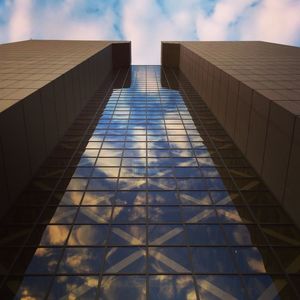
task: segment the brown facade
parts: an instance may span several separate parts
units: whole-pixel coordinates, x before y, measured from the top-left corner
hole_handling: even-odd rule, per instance
[[[0,176],[1,198],[1,211],[4,212],[27,184],[41,164],[61,138],[98,87],[114,67],[129,66],[131,58],[130,49],[130,43],[126,42],[96,41],[40,41],[33,40],[0,45]]]
[[[300,190],[298,186],[300,178],[300,48],[262,42],[178,42],[177,53],[174,52],[174,42],[162,42],[162,52],[166,57],[171,55],[173,59],[162,57],[162,64],[166,66],[174,66],[173,62],[180,56],[177,67],[185,74],[234,141],[277,198],[297,223],[300,225]]]

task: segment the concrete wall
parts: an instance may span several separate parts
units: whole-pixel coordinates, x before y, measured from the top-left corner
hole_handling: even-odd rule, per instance
[[[1,202],[1,215],[5,212],[28,183],[34,174],[61,138],[93,94],[109,73],[113,67],[126,66],[130,65],[130,43],[122,43],[121,48],[127,47],[127,52],[115,64],[114,59],[113,46],[118,49],[119,45],[116,42],[115,45],[110,44],[86,59],[26,97],[13,103],[9,107],[4,109],[0,114],[0,180]]]
[[[180,58],[177,66],[186,76],[245,156],[295,222],[300,226],[300,191],[299,187],[300,179],[300,70],[300,48],[260,42],[182,42],[177,51]],[[162,43],[164,55],[169,56],[167,43]],[[169,54],[174,57],[174,51]]]

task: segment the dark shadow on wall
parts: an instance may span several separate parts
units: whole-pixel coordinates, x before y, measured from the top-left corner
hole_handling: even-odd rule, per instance
[[[218,181],[213,178],[207,178],[208,189],[218,192],[224,190],[224,197],[221,201],[227,198],[223,205],[217,204],[218,215],[222,222],[226,224],[240,224],[234,219],[237,215],[245,229],[244,234],[249,236],[249,245],[257,248],[258,252],[262,258],[267,273],[273,273],[273,268],[270,255],[266,251],[266,247],[267,243],[260,230],[257,230],[253,216],[260,222],[268,222],[278,224],[287,223],[291,221],[283,211],[275,211],[271,209],[272,205],[279,205],[274,196],[270,193],[259,177],[244,157],[241,152],[230,138],[204,102],[182,73],[178,69],[165,67],[161,69],[161,84],[163,88],[177,90],[183,99],[195,124],[198,124],[197,129],[203,139],[203,143],[208,153],[207,157],[211,158],[213,163],[206,169],[217,170],[218,176]],[[278,235],[278,241],[282,243],[280,238],[284,233],[280,231],[280,227],[274,231],[274,227],[270,227],[266,226],[266,232],[270,232],[273,240]],[[186,88],[193,97],[193,104],[186,94]],[[246,204],[259,206],[251,206],[252,215]],[[238,237],[239,233],[232,232]],[[268,205],[262,209],[262,205]],[[214,199],[213,202],[217,201],[220,199]]]
[[[114,90],[123,88],[130,87],[131,83],[131,68],[115,70],[109,74],[106,80],[98,89],[95,94],[88,102],[80,114],[73,123],[70,128],[37,172],[33,179],[21,195],[18,197],[13,206],[0,220],[0,268],[2,275],[0,273],[0,291],[1,299],[14,299],[23,280],[29,266],[39,246],[51,239],[58,239],[64,236],[66,231],[69,229],[70,225],[58,225],[57,230],[49,231],[49,225],[62,199],[79,162],[82,158],[83,150],[78,152],[78,149],[85,149],[97,126],[97,121],[91,122],[92,119],[100,115]],[[6,276],[11,273],[16,274],[16,276]],[[77,201],[75,191],[73,200]],[[99,102],[101,102],[100,110],[97,112],[99,108]],[[31,277],[26,277],[27,282]],[[75,205],[73,202],[68,205]],[[33,282],[36,277],[32,277]]]

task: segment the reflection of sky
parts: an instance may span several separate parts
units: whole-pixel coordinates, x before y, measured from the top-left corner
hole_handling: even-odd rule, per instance
[[[251,247],[244,248],[239,246],[252,246],[253,235],[258,236],[252,217],[245,207],[237,208],[233,205],[241,198],[237,193],[227,192],[229,182],[211,157],[217,154],[206,147],[202,136],[198,131],[179,91],[160,88],[165,100],[160,103],[159,92],[143,91],[146,87],[156,89],[158,86],[146,86],[144,73],[139,74],[138,69],[132,68],[132,87],[114,90],[95,129],[90,141],[96,141],[95,149],[85,149],[73,176],[61,201],[61,205],[82,205],[78,210],[74,207],[58,207],[52,218],[51,223],[77,223],[73,227],[66,225],[47,225],[40,242],[41,246],[62,246],[67,242],[68,247],[62,254],[54,249],[38,248],[27,271],[30,275],[40,268],[52,273],[61,254],[63,258],[57,268],[60,274],[98,273],[102,267],[106,272],[102,279],[100,294],[103,299],[112,299],[125,293],[139,299],[145,298],[146,290],[145,277],[125,276],[110,276],[115,273],[139,273],[145,271],[146,261],[146,240],[152,246],[148,251],[149,271],[155,273],[181,273],[190,274],[192,268],[199,273],[263,273],[270,270],[277,272],[276,263],[270,264],[263,259],[270,254],[259,248]],[[204,298],[216,297],[223,295],[225,299],[244,299],[240,279],[234,276],[210,275],[196,276],[195,281],[191,275],[154,275],[149,279],[150,299],[196,299],[194,282],[197,282],[198,294]],[[75,276],[71,278],[60,276],[55,279],[49,299],[58,299],[66,295],[94,297],[98,284],[98,278],[90,276]],[[158,85],[160,85],[160,68],[153,67],[148,70],[155,71]],[[24,281],[22,294],[27,293],[33,283]],[[185,124],[173,124],[172,120],[181,121],[179,113],[189,122]],[[121,91],[121,96],[129,96],[116,103]],[[190,245],[192,255],[188,255],[187,240]],[[245,225],[237,227],[239,223],[250,223],[251,228]],[[232,246],[234,253],[229,252],[228,240]],[[270,283],[270,277],[266,276],[263,282]],[[219,222],[224,223],[225,230],[220,229]],[[133,92],[138,101],[134,102],[131,98]],[[107,245],[107,256],[101,247]],[[145,120],[149,115],[152,120],[146,124]],[[148,204],[157,206],[145,208],[146,200]],[[253,280],[248,279],[249,284],[255,285]],[[232,253],[237,264],[233,264]],[[143,105],[147,105],[147,114],[145,111]],[[181,222],[189,223],[184,227]],[[145,225],[148,221],[148,233]],[[139,101],[145,100],[142,106]]]
[[[149,150],[154,152],[169,146],[173,149],[172,156],[185,156],[183,151],[187,151],[191,146],[190,142],[186,134],[183,124],[172,124],[173,119],[180,121],[180,114],[186,119],[191,117],[179,91],[162,88],[160,84],[161,76],[159,67],[150,67],[146,77],[144,72],[132,67],[131,74],[131,84],[130,88],[114,89],[107,103],[92,137],[90,140],[95,141],[102,142],[102,149],[99,154],[102,157],[97,159],[96,166],[112,166],[119,167],[121,163],[120,156],[124,155],[121,166],[142,167],[146,165],[145,159],[146,135],[147,133],[148,146]],[[181,167],[192,166],[199,166],[194,158],[181,159],[181,161],[169,158],[159,159],[156,154],[148,159],[149,166],[157,166],[164,164],[168,167],[176,166]],[[93,173],[92,177],[115,177],[118,170],[111,170],[103,168],[96,168]],[[93,165],[95,162],[95,157],[90,151],[83,154],[81,165]],[[195,146],[197,141],[203,141],[198,132],[198,139],[196,135],[189,136]],[[119,148],[130,147],[134,151],[134,155],[129,155],[130,150],[123,153]],[[136,172],[121,171],[121,176],[130,176]],[[211,165],[209,158],[203,158],[201,164]],[[155,85],[146,85],[146,80],[157,80]],[[148,115],[152,119],[148,121],[148,125],[144,122]],[[111,134],[104,139],[100,134],[106,134]],[[120,182],[120,189],[124,186],[124,180]],[[160,96],[163,96],[163,101],[160,100]],[[138,99],[137,103],[131,100]],[[125,133],[128,135],[125,142]],[[157,85],[159,86],[159,93],[157,90]],[[203,144],[201,143],[201,147],[203,150]],[[110,184],[109,179],[106,184]],[[167,137],[166,133],[171,134]],[[135,156],[132,158],[127,156]]]

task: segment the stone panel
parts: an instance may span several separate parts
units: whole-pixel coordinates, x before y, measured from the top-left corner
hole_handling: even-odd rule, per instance
[[[1,201],[6,203],[1,206],[3,209],[2,213],[10,206],[29,181],[59,140],[63,136],[78,114],[111,71],[113,67],[128,67],[131,61],[130,48],[130,43],[126,42],[94,41],[26,41],[24,42],[0,45],[0,148],[0,180],[8,184],[1,184]]]
[[[30,158],[27,137],[27,133],[25,127],[25,122],[23,104],[18,103],[1,113],[0,118],[0,132],[3,155],[8,191],[8,199],[3,198],[0,200],[9,203],[19,194],[26,185],[31,176],[32,173],[30,165]]]
[[[286,209],[296,222],[299,197],[296,182],[299,182],[300,174],[298,141],[294,134],[299,131],[295,121],[299,122],[300,108],[300,83],[299,79],[300,65],[300,48],[264,42],[167,42],[175,48],[174,44],[178,44],[180,55],[179,63],[171,65],[179,68],[185,75],[195,88],[224,128],[279,201],[284,204]],[[168,54],[166,46],[162,43],[162,60],[162,65],[167,65]]]
[[[24,112],[24,118],[26,131],[26,135],[29,152],[30,162],[32,174],[31,175],[33,176],[35,172],[41,164],[47,155],[46,146],[45,132],[42,107],[40,99],[40,92],[38,91],[22,101]]]
[[[299,181],[300,159],[300,119],[299,115],[296,119],[294,132],[292,145],[290,158],[288,167],[288,171],[283,202],[283,205],[293,218],[300,228],[300,196]]]
[[[248,139],[246,154],[246,156],[249,160],[252,165],[260,175],[262,171],[262,166],[265,147],[268,121],[269,115],[270,100],[266,98],[260,94],[254,91],[253,97],[253,101],[250,119]]]
[[[268,124],[265,149],[263,161],[262,176],[277,198],[282,201],[289,159],[291,148],[294,126],[295,120],[295,116],[274,102],[271,102],[270,107],[270,114]]]

